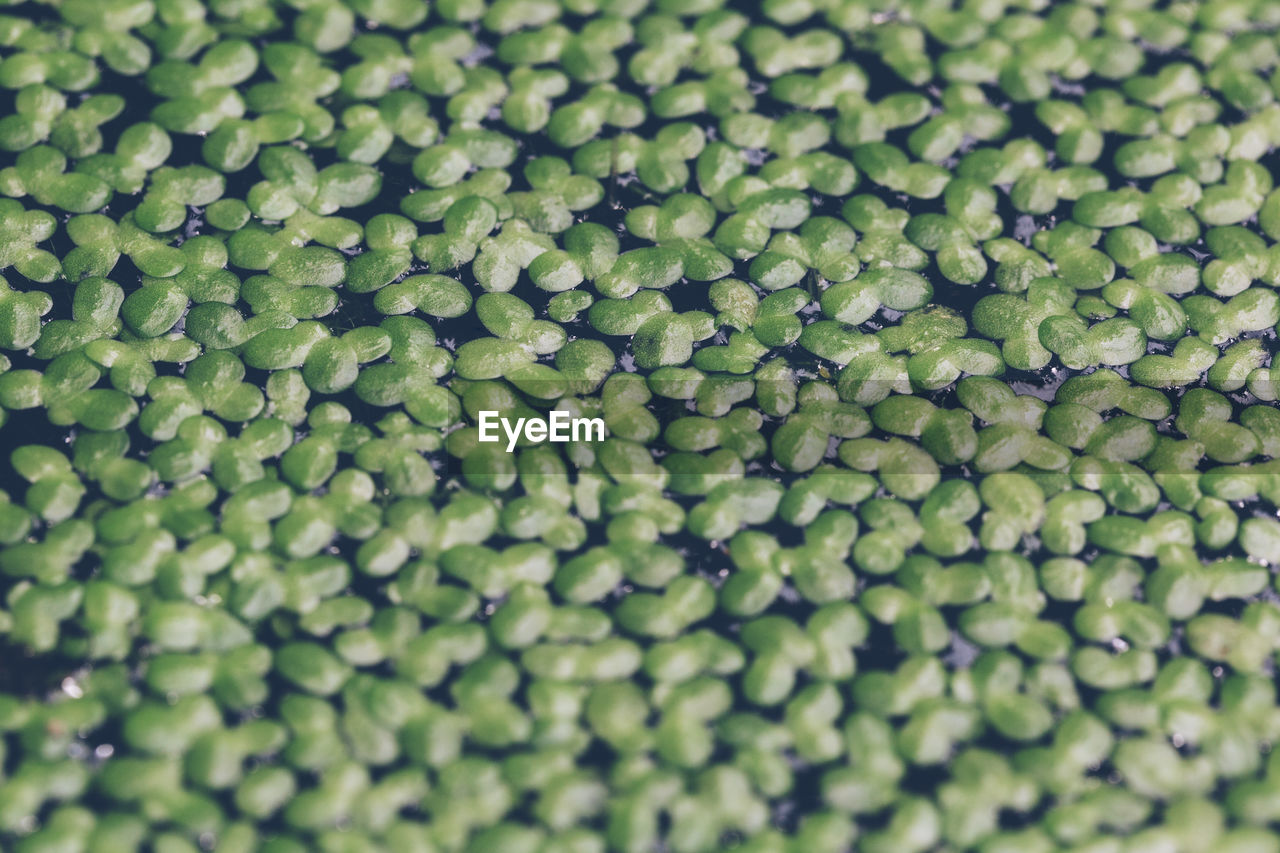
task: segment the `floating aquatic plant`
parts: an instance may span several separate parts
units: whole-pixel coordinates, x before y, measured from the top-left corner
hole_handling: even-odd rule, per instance
[[[1272,177],[1280,130],[1280,5],[1264,0],[1104,3],[766,0],[751,9],[715,0],[67,0],[7,3],[0,19],[0,438],[0,849],[19,851],[573,853],[1044,851],[1280,852],[1280,716],[1273,674],[1280,645],[1280,392],[1271,371],[1280,311],[1280,196]],[[488,442],[481,418],[545,419],[552,410],[604,423],[604,440]]]

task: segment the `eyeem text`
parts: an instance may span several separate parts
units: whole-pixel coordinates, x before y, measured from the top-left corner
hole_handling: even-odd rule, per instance
[[[605,437],[605,424],[602,418],[573,417],[569,411],[551,410],[546,418],[534,417],[511,419],[501,417],[499,411],[479,411],[479,441],[488,443],[499,442],[504,434],[507,442],[507,452],[513,452],[522,435],[529,443],[555,442],[602,441]]]

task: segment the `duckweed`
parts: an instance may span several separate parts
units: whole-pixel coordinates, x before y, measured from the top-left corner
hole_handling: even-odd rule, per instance
[[[0,849],[22,851],[647,851],[1280,851],[1275,667],[1280,655],[1280,396],[1272,366],[1280,309],[1280,198],[1268,161],[1280,143],[1275,6],[1266,2],[970,3],[768,0],[751,9],[721,2],[323,0],[308,2],[10,2],[0,24],[0,296],[0,747]],[[603,432],[550,443],[536,425],[558,413],[603,424]],[[480,428],[492,413],[531,428],[493,443]]]

